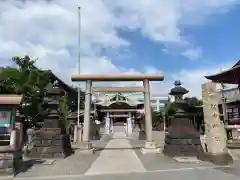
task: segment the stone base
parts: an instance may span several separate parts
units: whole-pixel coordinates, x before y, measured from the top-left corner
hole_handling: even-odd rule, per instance
[[[70,139],[68,135],[61,135],[54,137],[45,136],[41,134],[39,134],[33,139],[32,144],[30,144],[25,153],[26,157],[37,159],[41,158],[46,159],[54,159],[65,158],[73,153],[70,142]]]
[[[159,148],[151,149],[141,148],[141,153],[144,154],[157,154],[161,153],[161,149]]]
[[[141,153],[144,154],[154,154],[161,153],[161,149],[156,147],[156,143],[154,142],[145,142],[145,147],[143,148],[141,148]]]
[[[96,150],[95,148],[90,148],[92,149],[80,149],[76,151],[75,152],[75,153],[88,154],[95,154]]]
[[[227,146],[227,148],[232,149],[239,149],[240,147],[240,140],[235,140],[231,141],[228,141]]]
[[[199,133],[194,133],[181,132],[183,133],[177,132],[170,132],[172,133],[168,133],[165,137],[165,141],[163,153],[167,156],[174,157],[198,157],[203,155],[204,151],[201,144],[200,137]]]
[[[233,159],[231,155],[230,154],[226,152],[226,153],[217,154],[205,153],[203,159],[203,160],[212,162],[213,164],[220,165],[228,165],[233,163]]]
[[[92,144],[91,142],[80,142],[82,143],[78,143],[75,145],[77,149],[82,150],[88,150],[93,149]]]
[[[0,176],[12,176],[12,177],[16,175],[16,170],[17,166],[19,166],[18,160],[19,161],[14,155],[13,153],[0,153]]]
[[[145,131],[141,131],[143,130],[139,131],[139,140],[146,140],[146,136]]]
[[[96,150],[96,149],[92,147],[92,143],[90,142],[80,142],[82,143],[78,143],[75,145],[76,149],[75,154],[76,152],[79,153],[90,154],[94,154]]]
[[[180,163],[200,163],[201,162],[198,158],[193,156],[194,157],[173,157],[174,160]]]

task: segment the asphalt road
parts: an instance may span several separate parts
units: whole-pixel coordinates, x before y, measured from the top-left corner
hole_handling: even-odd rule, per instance
[[[239,168],[235,167],[231,168],[232,167],[220,167],[216,168],[210,167],[202,167],[198,168],[183,168],[175,169],[161,170],[144,172],[134,173],[109,174],[95,175],[70,175],[52,176],[30,177],[17,177],[13,179],[24,180],[36,180],[40,179],[45,180],[53,180],[57,179],[62,180],[117,180],[144,180],[148,179],[155,180],[179,180],[183,179],[200,180],[211,180],[215,179],[220,180],[236,180],[240,179],[240,166]]]

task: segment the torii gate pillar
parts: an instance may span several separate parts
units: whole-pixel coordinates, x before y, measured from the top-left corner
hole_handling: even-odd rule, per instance
[[[90,135],[91,121],[90,117],[91,109],[91,96],[92,82],[91,80],[87,80],[86,83],[85,101],[84,113],[83,136],[83,140],[84,148],[87,149],[92,149],[92,145],[90,141]]]
[[[150,95],[149,81],[148,79],[144,79],[143,81],[144,91],[144,99],[145,117],[145,127],[146,139],[144,148],[141,149],[141,151],[143,154],[152,153],[161,153],[160,148],[158,148],[157,149],[156,144],[153,140],[152,135],[152,114],[151,110]]]

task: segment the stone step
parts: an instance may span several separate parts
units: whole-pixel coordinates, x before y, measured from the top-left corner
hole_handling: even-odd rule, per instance
[[[240,141],[238,140],[235,141],[229,142],[228,141],[227,146],[229,148],[240,149]]]
[[[185,145],[200,145],[201,143],[200,137],[199,139],[184,138],[172,139],[167,137],[165,140],[165,141],[167,144],[182,145],[180,144]]]

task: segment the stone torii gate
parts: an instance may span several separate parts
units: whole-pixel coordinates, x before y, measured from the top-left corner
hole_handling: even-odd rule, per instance
[[[156,143],[153,141],[152,134],[152,117],[150,99],[149,81],[163,81],[164,79],[163,74],[156,74],[152,75],[140,74],[136,75],[132,74],[123,74],[101,75],[90,75],[82,74],[84,75],[75,74],[77,75],[72,75],[71,80],[77,82],[82,81],[86,81],[85,103],[84,112],[84,117],[83,140],[83,145],[84,149],[90,150],[92,149],[92,145],[90,141],[90,124],[91,126],[90,118],[91,104],[92,82],[109,81],[123,81],[127,82],[134,81],[143,81],[143,87],[113,87],[105,89],[103,87],[94,89],[98,91],[125,92],[144,92],[144,100],[145,118],[145,122],[146,140],[144,148],[140,149],[143,154],[150,153],[156,153],[160,152],[160,149],[156,147]]]

